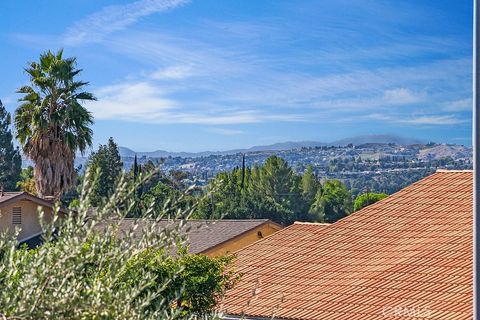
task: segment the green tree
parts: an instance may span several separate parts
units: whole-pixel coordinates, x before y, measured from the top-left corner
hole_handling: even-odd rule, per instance
[[[313,171],[313,167],[312,165],[308,165],[306,170],[302,176],[301,180],[302,196],[306,204],[309,206],[314,202],[316,194],[321,186],[319,181],[317,179]]]
[[[229,172],[221,172],[209,183],[206,196],[201,199],[197,212],[195,217],[235,219],[270,219],[286,226],[296,220],[304,221],[311,219],[307,211],[311,204],[303,196],[301,178],[295,174],[286,161],[276,156],[272,156],[266,160],[265,165],[255,165],[251,168],[241,167]],[[307,193],[312,191],[307,189]]]
[[[298,177],[294,173],[292,169],[284,159],[276,156],[271,156],[266,160],[264,165],[260,168],[260,188],[263,193],[285,207],[290,208],[300,194]]]
[[[373,193],[367,192],[356,197],[353,206],[353,211],[357,211],[365,207],[381,200],[387,197],[388,197],[388,195],[384,193]]]
[[[15,190],[17,187],[17,183],[20,179],[21,166],[22,162],[21,156],[18,148],[14,148],[13,143],[13,137],[10,126],[11,126],[11,117],[0,100],[0,186],[7,190]]]
[[[114,142],[113,138],[110,137],[106,145],[100,145],[98,150],[90,155],[87,162],[87,167],[90,171],[94,172],[98,171],[98,176],[93,182],[93,175],[90,177],[93,189],[92,193],[91,200],[93,206],[98,206],[109,197],[113,194],[117,182],[121,174],[123,165],[121,159],[117,144]]]
[[[338,180],[327,180],[322,187],[317,193],[316,199],[311,208],[311,212],[316,215],[319,221],[328,223],[332,223],[350,214],[352,210],[352,198],[351,194],[343,183]]]
[[[194,314],[198,316],[204,316],[213,312],[215,306],[228,289],[232,288],[238,279],[238,277],[230,266],[233,256],[212,258],[204,255],[191,255],[181,251],[178,257],[166,256],[164,250],[145,250],[127,262],[125,271],[120,281],[127,284],[138,280],[144,272],[153,273],[157,279],[144,289],[140,296],[156,290],[168,280],[173,279],[153,304],[154,305],[164,299],[171,301],[176,301],[176,306],[184,316]]]
[[[56,214],[54,222],[42,224],[44,243],[32,251],[18,246],[15,233],[0,233],[0,315],[6,319],[151,319],[192,319],[196,316],[210,314],[215,303],[221,299],[226,289],[230,288],[237,278],[228,259],[186,255],[188,235],[185,224],[179,223],[169,228],[157,228],[154,220],[137,219],[123,226],[120,235],[121,220],[127,213],[122,207],[136,189],[122,176],[109,202],[91,213],[89,200],[92,190],[88,183],[90,171],[87,171],[79,202],[74,212],[70,212],[61,219]],[[181,210],[171,209],[177,213],[173,218],[187,219],[191,214],[193,208],[186,208]],[[141,212],[142,219],[148,217],[148,210]],[[127,236],[136,233],[135,237]]]
[[[28,166],[27,168],[22,169],[20,176],[20,181],[17,182],[17,188],[18,188],[22,191],[28,192],[29,193],[33,195],[37,195],[37,193],[35,185],[34,174],[34,170],[32,166]]]
[[[84,152],[92,142],[92,131],[89,126],[93,123],[92,114],[80,104],[85,101],[96,100],[93,95],[82,90],[89,83],[75,79],[82,70],[76,68],[76,58],[63,58],[63,50],[55,54],[49,51],[40,56],[40,62],[31,62],[25,70],[30,77],[31,85],[23,86],[17,91],[24,96],[19,100],[23,103],[17,108],[15,115],[15,125],[18,139],[25,154],[35,162],[34,172],[36,187],[39,196],[53,196],[57,199],[74,185],[75,176],[74,161],[77,151]]]

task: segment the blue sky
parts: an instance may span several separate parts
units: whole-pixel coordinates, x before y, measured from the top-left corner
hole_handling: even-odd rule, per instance
[[[99,101],[86,105],[95,115],[95,144],[105,143],[110,135],[121,145],[140,151],[162,149],[172,151],[222,150],[285,141],[315,140],[329,141],[361,134],[394,134],[441,142],[471,144],[471,25],[472,5],[470,0],[442,1],[415,0],[411,1],[351,0],[248,1],[230,0],[141,0],[105,1],[65,0],[31,1],[1,0],[0,5],[0,72],[0,98],[11,112],[18,106],[16,89],[29,81],[23,70],[28,61],[36,60],[43,51],[64,48],[66,56],[77,56],[82,79],[90,82],[89,90],[96,94]]]

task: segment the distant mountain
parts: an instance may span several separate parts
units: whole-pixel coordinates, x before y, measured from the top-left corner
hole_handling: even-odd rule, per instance
[[[226,155],[240,153],[267,151],[279,151],[324,146],[342,146],[350,144],[358,145],[368,143],[394,143],[400,145],[422,144],[426,142],[416,139],[403,137],[392,135],[362,135],[330,142],[307,141],[293,142],[282,142],[269,145],[255,146],[244,149],[236,149],[224,151],[207,151],[194,153],[188,152],[171,152],[160,150],[149,152],[137,152],[125,147],[119,147],[120,155],[123,157],[134,157],[136,153],[138,157],[156,158],[179,157],[190,158],[214,155]]]
[[[136,152],[126,147],[119,146],[119,152],[122,157],[134,157],[136,153],[137,157],[157,158],[176,157],[196,157],[207,156],[213,154],[221,154],[221,152],[212,152],[208,151],[195,153],[185,152],[171,152],[163,150],[159,150],[148,152]]]

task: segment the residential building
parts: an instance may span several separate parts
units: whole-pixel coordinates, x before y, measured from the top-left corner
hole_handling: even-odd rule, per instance
[[[193,219],[185,221],[185,226],[180,229],[181,233],[188,235],[189,248],[189,252],[195,254],[204,254],[213,257],[229,254],[239,250],[282,229],[282,226],[268,219],[236,220],[231,219],[215,220],[197,220]],[[139,223],[139,227],[134,230],[136,234],[142,233],[145,225],[155,223],[158,225],[159,230],[162,230],[175,227],[179,222],[179,220],[173,220],[163,219],[159,221],[144,219],[122,219],[120,226],[120,232],[125,234],[132,230],[135,223]]]
[[[17,238],[19,242],[26,242],[40,236],[42,232],[41,223],[39,215],[39,211],[43,211],[43,217],[46,222],[51,221],[53,214],[53,203],[44,199],[32,195],[26,192],[0,192],[0,233],[10,229],[13,232],[17,227],[20,230]],[[66,210],[60,207],[59,214],[67,214]]]

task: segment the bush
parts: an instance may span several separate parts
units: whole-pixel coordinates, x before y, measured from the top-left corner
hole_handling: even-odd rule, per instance
[[[164,250],[147,249],[127,262],[127,267],[121,281],[122,285],[128,286],[142,278],[144,272],[155,274],[155,281],[144,288],[142,295],[146,295],[167,283],[161,295],[153,302],[151,306],[161,305],[163,299],[174,302],[176,308],[182,310],[181,315],[193,314],[205,316],[211,313],[217,302],[224,294],[226,290],[232,288],[237,278],[234,273],[229,267],[232,257],[224,257],[212,258],[202,255],[192,255],[181,252],[175,257],[165,254]]]
[[[388,195],[384,193],[365,193],[356,197],[354,203],[354,211],[357,211],[365,207],[381,200],[387,197],[388,197]]]
[[[154,223],[142,225],[142,233],[134,232],[139,226],[138,221],[120,234],[120,221],[134,204],[131,200],[134,188],[127,188],[124,176],[119,182],[114,194],[104,206],[92,213],[90,207],[90,185],[84,184],[79,202],[67,216],[62,219],[56,214],[52,222],[44,225],[44,244],[33,250],[18,247],[15,234],[4,233],[0,235],[0,317],[20,319],[183,319],[195,316],[210,316],[215,303],[235,280],[234,272],[228,268],[229,260],[224,258],[214,259],[203,256],[193,256],[186,254],[185,223],[177,223],[159,232]],[[166,216],[188,219],[193,209],[181,209],[173,203],[171,209],[167,208],[161,214],[152,212],[153,205],[144,210],[142,217],[159,217]]]

